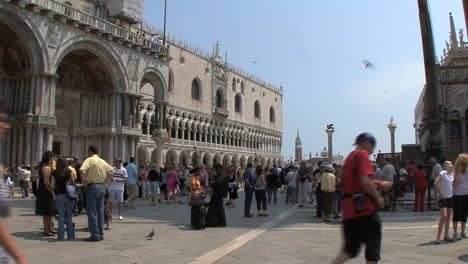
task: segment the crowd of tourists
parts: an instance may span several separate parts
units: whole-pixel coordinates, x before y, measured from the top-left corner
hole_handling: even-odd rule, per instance
[[[104,240],[104,230],[109,229],[113,219],[114,206],[118,214],[115,220],[124,220],[124,211],[136,208],[136,199],[148,200],[148,205],[154,207],[161,203],[176,204],[188,204],[191,208],[191,226],[196,229],[203,229],[207,227],[227,227],[227,222],[224,206],[235,208],[239,189],[244,188],[244,216],[250,218],[254,216],[251,212],[252,203],[255,196],[257,217],[268,217],[268,207],[277,205],[280,193],[284,193],[284,203],[315,209],[315,216],[328,223],[340,220],[343,226],[344,247],[332,263],[340,263],[357,256],[362,244],[366,246],[366,260],[371,263],[379,262],[382,236],[382,225],[377,210],[390,208],[396,197],[406,197],[408,193],[414,192],[414,212],[425,211],[425,197],[428,189],[433,188],[440,210],[440,217],[435,243],[452,242],[466,238],[466,223],[468,215],[468,154],[460,154],[455,163],[446,160],[441,166],[435,158],[431,159],[432,169],[429,178],[424,167],[414,162],[401,163],[397,171],[391,159],[385,159],[382,168],[369,160],[376,146],[376,140],[370,133],[362,133],[355,140],[356,149],[347,158],[343,166],[319,163],[313,166],[301,161],[300,166],[290,165],[285,168],[278,167],[266,168],[249,164],[244,168],[215,164],[212,168],[183,166],[177,167],[170,165],[164,168],[137,166],[132,156],[127,163],[120,158],[115,159],[112,166],[98,156],[98,148],[89,146],[86,160],[81,163],[75,157],[60,157],[49,151],[45,151],[40,162],[7,169],[0,168],[0,173],[4,178],[0,183],[0,217],[8,216],[8,200],[14,197],[15,185],[19,186],[20,194],[22,198],[35,197],[35,213],[43,217],[43,236],[57,236],[58,240],[75,240],[75,226],[73,218],[85,210],[87,215],[87,229],[91,235],[85,241],[96,242]],[[28,263],[9,235],[4,223],[0,220],[0,234],[3,249],[19,263]],[[1,119],[0,124],[0,136],[4,137],[8,124]],[[0,260],[6,256],[0,251]],[[450,222],[453,230],[450,236]]]

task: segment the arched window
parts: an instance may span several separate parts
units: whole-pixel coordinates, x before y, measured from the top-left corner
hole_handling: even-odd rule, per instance
[[[257,100],[255,103],[254,108],[254,112],[255,118],[261,118],[261,109],[259,101]]]
[[[201,99],[201,90],[199,82],[197,79],[195,79],[192,81],[191,90],[191,95],[192,99],[199,100]]]
[[[242,97],[238,92],[235,97],[235,112],[240,113],[242,112]]]
[[[273,106],[271,106],[270,109],[270,122],[275,123],[276,119],[275,118],[275,110]]]
[[[243,80],[241,83],[241,93],[244,94],[245,92],[245,84]]]
[[[223,100],[222,98],[222,94],[219,88],[216,92],[216,107],[218,108],[222,108],[223,105],[222,100]]]
[[[237,79],[233,78],[232,83],[232,89],[234,93],[236,90],[236,80]]]
[[[172,70],[170,68],[169,73],[169,84],[168,88],[169,92],[173,92],[174,90],[174,74]]]

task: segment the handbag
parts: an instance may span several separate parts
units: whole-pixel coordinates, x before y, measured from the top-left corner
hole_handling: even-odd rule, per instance
[[[67,194],[70,199],[77,200],[79,197],[77,192],[76,189],[75,185],[70,181],[69,181],[66,186],[66,188]]]
[[[202,194],[193,194],[190,199],[189,204],[189,206],[196,207],[196,206],[200,206],[204,205],[205,201],[205,196],[202,192]]]

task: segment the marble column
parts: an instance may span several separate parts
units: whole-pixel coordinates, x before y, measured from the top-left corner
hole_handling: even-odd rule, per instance
[[[48,150],[52,151],[53,137],[53,133],[54,129],[51,127],[47,127],[46,132],[46,150]]]
[[[161,147],[157,147],[156,149],[157,157],[156,164],[158,165],[156,165],[158,169],[164,166],[163,160],[162,149]]]
[[[35,128],[36,142],[36,152],[35,157],[36,161],[40,161],[42,157],[43,151],[43,146],[44,132],[44,128],[42,125],[38,124]]]
[[[135,157],[136,142],[136,138],[133,136],[129,136],[129,152],[128,150],[130,157]]]
[[[32,149],[31,148],[32,143],[31,145],[32,128],[31,124],[26,124],[25,129],[25,155],[24,160],[25,164],[31,164],[31,153],[33,153]]]
[[[114,152],[113,148],[114,144],[114,138],[111,134],[110,136],[106,136],[104,141],[105,143],[106,151],[106,155],[105,159],[111,164],[112,164],[114,157],[113,158]]]
[[[166,129],[167,125],[166,124],[167,108],[167,103],[164,103],[163,108],[163,114],[162,118],[163,117],[161,121],[162,123],[162,128],[165,129]]]
[[[119,144],[120,150],[120,157],[122,157],[122,159],[127,160],[128,160],[128,156],[126,152],[126,137],[125,135],[121,135],[119,136],[120,140],[120,146]]]
[[[19,164],[20,160],[19,157],[20,155],[18,154],[20,150],[20,144],[19,144],[21,136],[21,132],[19,127],[13,127],[12,130],[14,134],[13,135],[12,157],[12,164],[15,169]]]
[[[461,129],[462,137],[461,135],[462,147],[462,152],[467,152],[467,141],[466,143],[467,137],[467,128],[466,117],[462,117],[460,121],[461,123]],[[450,142],[448,139],[446,142]],[[468,24],[468,21],[467,22]]]

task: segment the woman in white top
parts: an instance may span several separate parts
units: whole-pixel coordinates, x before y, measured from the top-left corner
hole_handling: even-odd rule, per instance
[[[448,235],[450,223],[450,218],[452,213],[453,207],[453,183],[454,179],[453,166],[450,161],[446,161],[443,165],[444,171],[441,172],[435,181],[434,185],[438,196],[439,205],[441,214],[438,226],[438,230],[436,239],[435,243],[440,245],[440,236],[444,227],[445,227],[444,238],[445,241],[451,242],[453,241]]]
[[[458,157],[454,167],[454,180],[453,189],[454,201],[453,220],[454,240],[459,240],[462,238],[466,238],[465,230],[468,214],[468,173],[467,169],[468,161],[468,154],[460,154]],[[461,232],[459,236],[457,230],[458,226],[458,222],[461,222]]]

